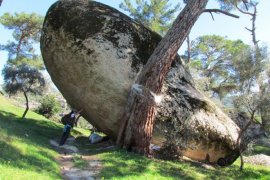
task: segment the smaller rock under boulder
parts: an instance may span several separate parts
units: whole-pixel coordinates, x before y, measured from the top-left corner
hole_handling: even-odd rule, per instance
[[[101,142],[102,142],[103,138],[103,137],[98,134],[94,133],[93,133],[89,136],[89,140],[91,144],[95,144]]]

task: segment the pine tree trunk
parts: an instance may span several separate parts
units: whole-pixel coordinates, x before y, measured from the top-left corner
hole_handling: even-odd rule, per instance
[[[22,116],[22,119],[24,119],[29,109],[29,103],[27,93],[24,91],[23,93],[25,97],[26,101],[26,108]]]
[[[171,28],[159,44],[149,59],[143,70],[139,76],[129,95],[128,102],[125,112],[122,118],[123,126],[121,127],[118,135],[117,144],[127,149],[146,155],[150,155],[150,144],[152,136],[153,125],[156,113],[157,104],[155,101],[155,95],[160,93],[165,77],[167,74],[171,65],[172,61],[176,55],[178,50],[186,38],[192,27],[205,8],[208,0],[190,0],[174,22]]]

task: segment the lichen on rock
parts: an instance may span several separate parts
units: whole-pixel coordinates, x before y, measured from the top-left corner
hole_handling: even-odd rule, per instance
[[[121,117],[127,102],[127,96],[138,75],[162,37],[113,8],[94,1],[70,0],[67,1],[58,1],[50,7],[45,18],[41,40],[41,50],[45,65],[53,81],[71,106],[78,109],[84,109],[82,115],[94,126],[115,140],[121,124]],[[205,97],[194,87],[191,75],[177,57],[166,79],[162,92],[163,99],[158,110],[158,115],[156,119],[153,141],[163,144],[170,144],[181,149],[181,153],[197,160],[203,160],[207,158],[212,162],[216,162],[219,158],[228,156],[230,152],[236,149],[236,142],[239,132],[237,125],[209,100]]]

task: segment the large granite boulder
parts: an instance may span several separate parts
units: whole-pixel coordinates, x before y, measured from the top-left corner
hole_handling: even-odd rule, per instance
[[[101,131],[115,140],[121,123],[121,119],[127,100],[128,93],[136,78],[151,54],[161,39],[159,35],[111,7],[92,1],[72,0],[58,1],[52,5],[48,11],[44,22],[41,40],[41,51],[47,69],[53,81],[70,105],[77,109],[84,109],[82,114],[87,120]],[[163,88],[163,100],[158,111],[155,130],[154,142],[162,143],[166,142],[182,148],[181,152],[193,159],[215,161],[222,157],[227,157],[235,147],[239,129],[235,123],[210,101],[194,88],[191,76],[177,58],[173,64]]]

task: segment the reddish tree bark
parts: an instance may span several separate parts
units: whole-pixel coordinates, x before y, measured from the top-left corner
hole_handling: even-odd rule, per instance
[[[171,65],[172,61],[176,55],[178,50],[186,38],[194,24],[205,8],[208,0],[190,0],[175,20],[171,28],[156,48],[136,81],[136,85],[132,87],[128,100],[128,104],[122,119],[123,124],[119,132],[117,142],[118,145],[130,150],[146,155],[150,155],[150,144],[152,136],[153,124],[155,118],[157,105],[155,101],[155,94],[160,94],[164,79],[168,72]]]

